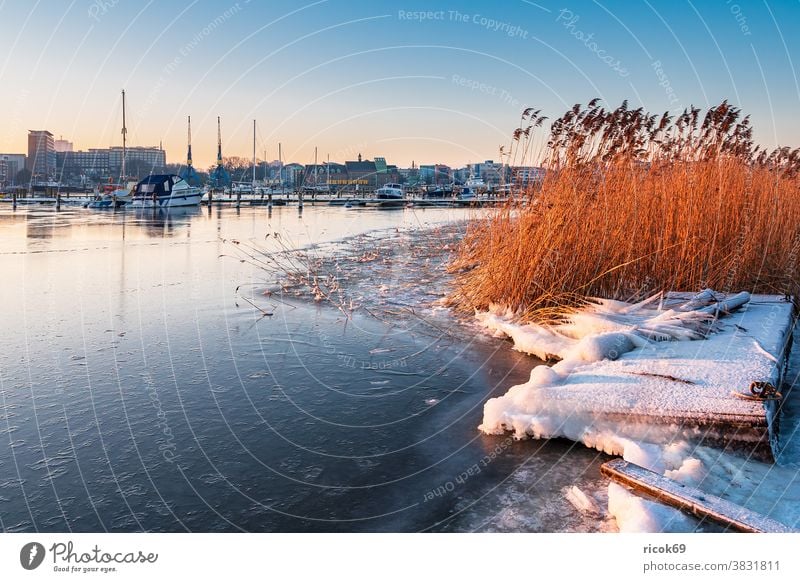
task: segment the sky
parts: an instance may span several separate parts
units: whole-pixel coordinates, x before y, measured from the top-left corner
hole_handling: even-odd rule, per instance
[[[0,0],[0,153],[25,153],[28,129],[46,129],[73,142],[76,149],[121,145],[121,89],[127,90],[128,145],[164,145],[169,163],[185,161],[187,115],[192,115],[194,165],[207,168],[216,156],[216,118],[222,117],[223,155],[252,157],[253,119],[257,120],[257,158],[277,159],[280,142],[284,162],[312,163],[316,146],[319,161],[382,157],[403,167],[416,163],[444,163],[452,166],[498,158],[499,146],[508,144],[523,107],[534,106],[553,119],[572,105],[598,97],[612,107],[625,100],[654,112],[713,105],[727,99],[751,115],[758,144],[800,146],[800,2],[795,0],[619,1],[525,0],[477,1],[249,0]]]

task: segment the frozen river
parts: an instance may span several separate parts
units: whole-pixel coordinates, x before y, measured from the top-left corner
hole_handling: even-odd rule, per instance
[[[302,214],[295,207],[197,210],[173,215],[93,212],[81,209],[0,208],[0,529],[7,531],[593,531],[613,528],[606,518],[584,518],[563,496],[572,484],[602,498],[606,486],[597,469],[606,456],[567,441],[519,442],[478,433],[484,401],[527,379],[532,360],[430,303],[444,291],[443,254],[422,253],[436,226],[472,217],[481,211],[454,209],[371,211],[307,205]],[[323,244],[318,255],[341,253],[343,281],[362,306],[349,319],[333,305],[301,296],[263,295],[276,276],[239,259],[233,239],[266,252]],[[273,315],[266,318],[242,296]],[[456,238],[461,224],[446,235]]]

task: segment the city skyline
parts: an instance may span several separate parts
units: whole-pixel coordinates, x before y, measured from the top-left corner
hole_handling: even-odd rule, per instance
[[[299,4],[278,1],[266,6],[243,0],[225,5],[205,2],[147,4],[137,8],[116,0],[58,3],[45,0],[36,3],[6,2],[0,6],[1,79],[6,90],[0,97],[5,120],[0,137],[0,152],[25,152],[28,129],[44,129],[75,144],[75,150],[121,145],[121,88],[128,92],[128,144],[148,147],[162,142],[170,164],[185,161],[187,115],[192,115],[194,164],[202,169],[213,165],[216,154],[216,116],[222,116],[223,152],[226,156],[252,157],[252,119],[258,120],[257,158],[277,159],[280,141],[285,161],[312,164],[317,146],[319,161],[383,156],[406,168],[414,161],[456,166],[498,158],[499,147],[508,143],[524,106],[534,106],[553,119],[574,103],[600,97],[612,108],[624,99],[655,112],[714,104],[726,98],[752,116],[757,144],[799,146],[800,120],[792,113],[800,98],[800,88],[792,59],[800,24],[800,5],[766,4],[754,6],[723,2],[723,8],[691,4],[629,6],[619,2],[563,4],[522,1],[488,7],[470,1],[453,4],[318,1]]]

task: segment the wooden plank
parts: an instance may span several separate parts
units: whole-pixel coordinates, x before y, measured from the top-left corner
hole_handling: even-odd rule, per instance
[[[659,501],[700,518],[711,520],[736,531],[756,533],[789,533],[798,531],[784,524],[713,495],[705,493],[696,488],[682,484],[637,465],[621,459],[615,459],[601,465],[601,473],[614,480],[629,486],[638,491],[643,492]]]

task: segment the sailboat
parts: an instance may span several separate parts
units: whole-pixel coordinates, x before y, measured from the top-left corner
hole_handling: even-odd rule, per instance
[[[130,191],[133,184],[130,184],[128,188],[124,186],[126,178],[126,139],[127,135],[126,120],[126,109],[125,90],[122,90],[122,137],[123,147],[121,165],[121,173],[119,184],[115,185],[109,179],[109,184],[105,186],[103,194],[98,196],[93,200],[86,204],[86,207],[94,209],[112,209],[121,208],[131,201]]]

